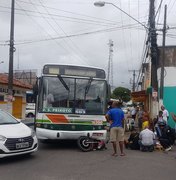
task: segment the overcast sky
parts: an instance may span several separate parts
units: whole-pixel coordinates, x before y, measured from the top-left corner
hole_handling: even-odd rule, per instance
[[[43,65],[47,63],[69,64],[90,66],[102,68],[107,71],[109,55],[109,48],[108,44],[110,39],[114,42],[113,50],[113,84],[115,87],[120,86],[131,88],[130,79],[132,79],[132,74],[131,70],[138,70],[141,65],[146,34],[145,28],[121,11],[108,3],[103,7],[94,7],[94,0],[15,0],[15,45],[16,51],[14,54],[14,70],[18,70],[37,69],[39,74]],[[10,32],[10,14],[11,0],[0,0],[0,62],[3,61],[5,62],[0,64],[0,72],[8,72],[9,58],[9,48],[8,44]],[[162,5],[157,14],[156,19],[158,29],[162,28],[164,13],[164,6],[166,3],[168,7],[167,14],[167,24],[170,28],[167,32],[166,45],[176,45],[176,0],[170,0],[156,0],[155,7],[157,12],[160,2],[162,1]],[[122,9],[138,21],[147,26],[148,22],[149,6],[149,0],[108,0],[112,3]],[[162,32],[158,31],[158,45],[161,45],[162,39]]]

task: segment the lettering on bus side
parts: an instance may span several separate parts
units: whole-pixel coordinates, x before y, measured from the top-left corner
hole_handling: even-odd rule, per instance
[[[73,113],[73,112],[72,108],[55,108],[49,107],[47,108],[48,107],[44,108],[43,109],[44,112],[59,113]]]

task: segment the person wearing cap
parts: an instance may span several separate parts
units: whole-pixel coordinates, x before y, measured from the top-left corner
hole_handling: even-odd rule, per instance
[[[158,139],[165,150],[166,151],[170,151],[172,146],[174,143],[175,139],[174,130],[167,125],[165,121],[161,121],[159,122],[158,123],[158,128],[159,126],[158,130],[160,131],[156,131]]]
[[[167,110],[163,104],[161,107],[161,109],[163,113],[163,119],[166,123],[166,125],[169,118],[169,114]]]

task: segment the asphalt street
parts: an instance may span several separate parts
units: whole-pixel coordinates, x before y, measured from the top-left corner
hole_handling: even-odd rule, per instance
[[[32,155],[28,156],[21,156],[12,158],[0,159],[0,179],[3,180],[71,180],[130,180],[175,180],[176,164],[176,146],[172,151],[167,154],[159,151],[151,152],[143,152],[130,150],[126,150],[126,156],[124,157],[119,156],[115,157],[111,156],[112,151],[111,144],[108,144],[108,149],[100,151],[82,152],[78,149],[76,142],[69,141],[67,142],[58,142],[47,144],[39,144],[39,148],[38,152]]]

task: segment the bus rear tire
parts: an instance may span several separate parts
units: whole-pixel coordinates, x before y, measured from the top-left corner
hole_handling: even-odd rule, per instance
[[[93,148],[93,143],[90,142],[92,142],[90,138],[86,136],[81,136],[77,141],[78,146],[80,149],[81,150],[84,152],[87,152],[92,150]]]

